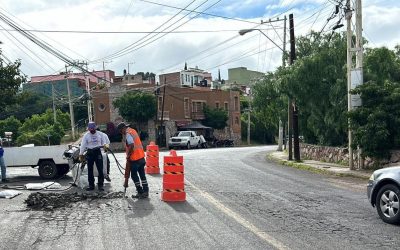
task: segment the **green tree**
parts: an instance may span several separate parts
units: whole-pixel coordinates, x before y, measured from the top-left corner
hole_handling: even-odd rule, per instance
[[[138,92],[129,92],[113,101],[113,105],[118,109],[120,115],[127,121],[132,122],[136,122],[140,127],[140,124],[146,122],[155,116],[157,112],[157,105],[155,96],[151,94]]]
[[[17,139],[18,135],[18,131],[21,126],[21,122],[13,116],[11,116],[4,120],[0,120],[0,137],[4,137],[5,136],[4,133],[7,132],[13,132],[12,139],[14,141]]]
[[[264,121],[265,128],[271,128],[276,135],[279,119],[286,122],[287,112],[287,97],[294,98],[299,114],[299,125],[300,135],[304,136],[306,142],[317,144],[334,146],[345,145],[346,141],[347,120],[346,115],[347,110],[346,91],[346,69],[343,64],[346,58],[346,44],[345,37],[341,34],[320,36],[314,32],[310,36],[304,37],[300,37],[297,41],[298,60],[291,67],[280,68],[274,73],[267,74],[264,80],[256,85],[255,90],[255,99],[254,106],[258,113],[259,118]]]
[[[366,82],[351,92],[360,95],[362,102],[362,106],[355,109],[349,114],[352,128],[354,132],[353,143],[354,149],[358,144],[363,150],[363,155],[380,159],[389,158],[391,149],[400,148],[400,133],[399,129],[400,125],[400,59],[397,53],[384,47],[382,48],[368,49],[365,54],[365,61],[364,68]]]
[[[10,116],[15,116],[18,120],[22,121],[27,118],[31,117],[34,114],[39,114],[43,113],[52,106],[52,100],[47,97],[47,96],[33,92],[24,91],[17,94],[16,97],[16,103],[6,106],[5,110],[0,113],[0,119],[4,119]]]
[[[54,123],[53,111],[49,108],[45,113],[41,114],[36,114],[32,116],[32,117],[25,120],[19,131],[20,134],[27,132],[33,132],[38,131],[41,126],[48,125],[53,125]],[[70,117],[68,113],[64,113],[59,110],[57,110],[57,122],[61,127],[63,131],[71,128],[70,123]]]
[[[228,116],[228,112],[222,109],[212,108],[205,106],[203,111],[204,111],[205,118],[203,122],[204,124],[205,125],[211,127],[215,129],[223,129],[227,126]]]
[[[5,64],[2,58],[0,57],[0,96],[0,114],[5,110],[6,106],[10,105],[16,102],[16,96],[19,89],[22,83],[25,82],[26,78],[20,71],[21,62],[17,61],[13,63]]]
[[[47,145],[49,144],[56,145],[60,144],[61,140],[65,134],[66,130],[70,129],[70,118],[68,113],[64,113],[57,109],[57,122],[54,123],[53,114],[52,110],[48,109],[45,113],[39,115],[39,114],[34,115],[30,118],[26,119],[22,126],[19,127],[18,133],[17,144],[19,145],[28,144],[32,143],[36,145]]]
[[[62,126],[61,127],[60,123],[56,122],[54,125],[46,124],[39,126],[37,130],[33,131],[28,131],[23,133],[19,136],[17,140],[17,144],[20,146],[25,144],[29,144],[33,143],[37,146],[42,146],[50,144],[51,145],[59,145],[65,133]]]

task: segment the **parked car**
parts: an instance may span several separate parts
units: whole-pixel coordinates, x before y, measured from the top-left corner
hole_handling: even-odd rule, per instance
[[[30,166],[33,168],[38,166],[38,172],[40,176],[44,179],[52,179],[58,176],[61,176],[68,173],[69,169],[68,160],[63,157],[63,154],[66,148],[66,145],[42,146],[34,146],[34,144],[28,144],[21,147],[10,147],[4,148],[5,151],[4,156],[5,164],[7,167],[20,166]]]
[[[171,149],[177,147],[184,147],[188,149],[192,148],[193,147],[198,147],[201,145],[201,141],[200,137],[196,135],[197,134],[193,131],[180,131],[177,136],[171,137],[168,142],[168,148]]]
[[[399,209],[400,201],[399,202],[400,194],[400,166],[395,166],[397,167],[392,167],[376,170],[371,176],[367,186],[367,194],[370,202],[373,207],[376,207],[378,213],[380,217],[384,222],[392,224],[400,224],[400,213]]]

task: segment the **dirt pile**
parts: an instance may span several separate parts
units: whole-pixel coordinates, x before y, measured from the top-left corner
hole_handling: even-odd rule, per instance
[[[39,210],[43,209],[44,210],[50,210],[54,209],[68,206],[69,204],[85,200],[110,199],[123,198],[123,192],[101,193],[52,193],[34,192],[36,193],[31,193],[25,201],[28,207],[34,209]]]

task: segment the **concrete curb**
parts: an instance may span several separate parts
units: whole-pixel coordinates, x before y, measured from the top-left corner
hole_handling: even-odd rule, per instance
[[[275,162],[281,165],[290,167],[311,172],[319,174],[339,176],[340,177],[350,177],[362,179],[367,180],[369,179],[373,171],[362,171],[349,170],[348,168],[341,166],[337,164],[327,164],[323,162],[319,162],[313,161],[310,163],[307,161],[298,162],[292,161],[287,160],[287,155],[286,158],[282,157],[285,154],[281,152],[269,152],[266,157],[270,160]]]

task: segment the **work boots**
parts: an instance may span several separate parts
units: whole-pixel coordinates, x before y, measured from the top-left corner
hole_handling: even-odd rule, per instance
[[[135,193],[137,194],[130,196],[133,198],[137,199],[141,199],[148,198],[149,197],[149,193],[148,192],[144,192],[142,193]]]

